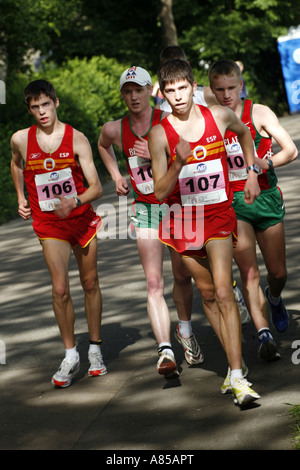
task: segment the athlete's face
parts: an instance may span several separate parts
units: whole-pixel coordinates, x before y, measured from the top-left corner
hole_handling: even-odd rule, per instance
[[[242,81],[235,75],[220,75],[212,79],[214,80],[211,85],[211,88],[221,106],[226,106],[234,111],[235,111],[240,101],[240,92],[242,88]]]
[[[57,117],[56,110],[59,105],[58,98],[54,104],[52,99],[46,95],[42,93],[37,99],[33,98],[30,103],[29,108],[29,113],[32,114],[36,121],[39,126],[46,127],[52,125],[56,118]]]
[[[153,88],[153,87],[148,85],[144,86],[139,85],[134,83],[127,83],[123,85],[121,90],[121,94],[130,112],[135,113],[139,113],[149,106],[149,102]]]
[[[164,92],[163,94],[172,108],[173,112],[174,113],[182,115],[188,111],[193,102],[193,94],[197,86],[196,81],[192,86],[186,79],[182,79],[172,83],[170,82],[165,85]]]

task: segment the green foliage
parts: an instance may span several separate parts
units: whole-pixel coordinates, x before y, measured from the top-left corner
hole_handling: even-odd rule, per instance
[[[0,166],[0,186],[1,190],[0,205],[0,224],[16,216],[17,214],[17,201],[11,177],[10,168],[11,153],[10,144],[10,139],[13,133],[18,129],[28,127],[29,123],[29,115],[23,103],[23,89],[25,89],[27,78],[20,74],[7,83],[6,104],[0,106]]]
[[[103,124],[107,121],[119,118],[126,112],[126,108],[120,96],[119,87],[119,80],[122,73],[128,65],[122,65],[113,59],[107,59],[103,56],[99,57],[94,57],[89,60],[85,58],[81,60],[77,58],[68,61],[60,67],[51,66],[47,66],[41,75],[41,73],[33,75],[33,79],[42,76],[46,79],[52,82],[60,99],[60,106],[58,110],[60,119],[68,122],[73,126],[84,132],[90,140],[95,140],[99,134]]]
[[[299,3],[295,0],[257,0],[250,2],[246,0],[208,0],[204,3],[191,0],[189,9],[184,9],[181,0],[174,0],[174,13],[181,45],[184,49],[194,67],[199,66],[199,75],[202,79],[203,84],[207,84],[207,67],[217,60],[224,58],[243,61],[245,68],[245,76],[250,97],[256,101],[270,106],[277,114],[281,115],[288,111],[279,55],[276,41],[279,36],[286,33],[289,26],[300,24],[300,10]],[[180,17],[181,21],[176,20]]]
[[[69,27],[78,14],[79,8],[81,4],[81,0],[33,0],[26,2],[22,0],[1,0],[0,31],[0,59],[2,54],[4,55],[6,64],[9,72],[19,70],[25,71],[28,67],[28,60],[23,61],[25,56],[29,57],[32,52],[37,51],[47,54],[51,48],[51,43],[52,39],[60,36],[60,30]]]

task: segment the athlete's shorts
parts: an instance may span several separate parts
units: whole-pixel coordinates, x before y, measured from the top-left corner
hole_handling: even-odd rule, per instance
[[[252,204],[247,204],[244,199],[244,192],[235,192],[232,206],[236,213],[237,219],[244,221],[252,225],[255,230],[261,231],[265,230],[269,227],[277,224],[282,221],[285,215],[285,207],[282,193],[279,187],[272,188],[262,191]]]
[[[232,236],[233,247],[237,242],[237,221],[235,213],[231,206],[218,214],[210,215],[206,215],[204,218],[199,216],[195,218],[191,221],[187,218],[181,222],[178,216],[173,216],[171,213],[163,218],[159,228],[159,238],[165,244],[175,249],[181,256],[207,258],[206,247],[207,243],[212,240],[219,240],[226,239]]]
[[[72,218],[48,221],[34,220],[32,225],[37,237],[41,240],[53,239],[68,242],[73,246],[79,245],[83,248],[87,246],[96,235],[99,230],[101,229],[102,223],[101,217],[96,214],[90,206],[82,215]]]
[[[140,228],[153,228],[158,230],[160,222],[167,211],[168,206],[165,204],[151,204],[139,202],[134,201],[131,207],[131,221],[134,226]]]

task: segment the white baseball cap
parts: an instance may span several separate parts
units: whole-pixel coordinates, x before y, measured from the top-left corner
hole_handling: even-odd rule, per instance
[[[150,85],[152,85],[151,78],[148,72],[144,69],[140,67],[134,66],[125,70],[121,76],[120,81],[120,90],[121,90],[124,84],[127,83],[135,83],[141,86]]]

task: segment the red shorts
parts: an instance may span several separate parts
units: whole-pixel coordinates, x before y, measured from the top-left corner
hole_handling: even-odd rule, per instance
[[[159,228],[159,238],[163,243],[172,247],[182,256],[206,258],[207,257],[205,246],[210,240],[223,239],[228,239],[232,234],[233,246],[237,244],[237,223],[236,214],[231,206],[218,214],[194,217],[188,217],[182,216],[182,212],[174,215],[171,213],[167,216],[163,218]]]
[[[72,246],[81,245],[83,248],[87,246],[96,235],[101,228],[102,224],[101,218],[94,212],[92,208],[88,208],[82,215],[72,218],[49,221],[34,220],[32,225],[37,237],[41,240],[54,239],[69,242]]]

